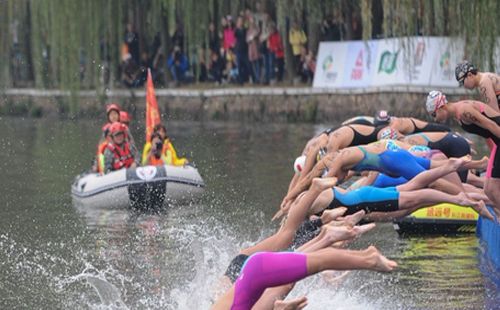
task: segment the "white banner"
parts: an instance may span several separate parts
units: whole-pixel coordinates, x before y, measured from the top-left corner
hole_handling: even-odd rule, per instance
[[[348,44],[342,87],[366,87],[371,85],[372,77],[375,67],[378,45],[378,41],[369,41],[365,42],[359,41],[353,41]]]
[[[372,40],[365,42],[356,41],[348,42],[320,42],[316,70],[312,87],[326,88],[358,88],[374,86],[409,85],[414,86],[449,87],[459,86],[455,79],[455,66],[463,60],[464,42],[455,38],[451,40],[446,37],[410,37],[412,38]],[[500,72],[500,63],[498,63],[496,70]],[[496,52],[500,54],[500,49]]]
[[[434,38],[430,38],[433,46],[435,46],[434,55],[434,59],[432,63],[431,79],[429,85],[439,87],[458,87],[458,83],[455,78],[455,71],[456,65],[462,62],[464,55],[464,42],[460,40],[454,39],[452,43],[448,37],[438,37]]]
[[[317,56],[316,69],[313,82],[313,87],[317,87],[321,88],[328,87],[341,87],[342,83],[346,53],[349,42],[320,42],[319,51]]]

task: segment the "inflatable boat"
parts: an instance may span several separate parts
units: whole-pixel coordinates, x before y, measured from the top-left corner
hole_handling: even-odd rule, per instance
[[[106,174],[96,173],[82,173],[75,178],[71,188],[73,204],[82,207],[92,206],[91,207],[104,209],[130,206],[136,209],[153,209],[173,205],[183,204],[199,200],[203,195],[205,184],[197,169],[191,165],[177,166],[163,165],[165,166],[151,166],[123,169]]]
[[[393,221],[394,228],[398,233],[399,235],[420,234],[449,234],[470,233],[474,233],[476,229],[476,223],[479,216],[472,208],[459,206],[453,204],[444,203],[420,209],[407,216],[397,220]]]

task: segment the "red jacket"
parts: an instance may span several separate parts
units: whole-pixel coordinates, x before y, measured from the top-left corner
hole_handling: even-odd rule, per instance
[[[284,50],[281,38],[278,32],[274,32],[274,34],[270,35],[268,39],[268,43],[269,49],[270,51],[275,53],[277,59],[278,58],[284,58]]]

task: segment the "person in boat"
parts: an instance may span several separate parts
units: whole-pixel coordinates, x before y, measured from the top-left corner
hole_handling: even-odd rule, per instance
[[[127,125],[125,126],[129,126],[130,122],[130,116],[127,112],[123,111],[120,111],[119,113],[120,117],[120,121],[121,123]]]
[[[125,141],[125,134],[124,132],[126,128],[121,122],[115,122],[111,124],[109,129],[109,133],[111,137],[111,142],[107,144],[104,150],[104,172],[107,173],[124,168],[132,168],[137,167],[140,159],[135,157],[129,146]]]
[[[163,165],[167,164],[167,160],[166,156],[163,151],[164,147],[164,141],[161,135],[157,132],[152,134],[150,141],[151,141],[147,159],[144,165]]]
[[[494,73],[488,72],[479,72],[468,60],[464,60],[456,66],[455,75],[457,81],[459,85],[469,90],[473,90],[477,88],[479,93],[483,98],[484,102],[494,110],[500,113],[500,76]]]
[[[500,177],[500,150],[498,146],[500,143],[500,113],[496,111],[490,106],[475,100],[464,100],[457,102],[448,102],[444,94],[438,91],[431,91],[428,96],[426,102],[426,108],[431,117],[436,121],[445,122],[451,117],[455,119],[461,127],[467,132],[491,139],[495,145],[491,153],[489,162],[486,173],[486,178],[484,186],[484,190],[486,194],[493,202],[492,206],[498,217],[500,213]]]
[[[103,134],[103,139],[100,140],[97,147],[96,151],[96,155],[93,160],[92,163],[92,172],[98,172],[103,173],[104,165],[104,159],[103,155],[104,149],[109,142],[111,142],[111,137],[109,133],[109,130],[111,125],[110,123],[106,123],[102,128]]]
[[[161,136],[163,140],[163,144],[162,157],[164,159],[165,163],[169,165],[180,166],[187,164],[189,162],[187,158],[178,158],[177,153],[172,144],[169,138],[166,134],[166,130],[163,124],[156,124],[153,129],[153,133],[157,133]],[[147,142],[144,147],[143,151],[142,162],[144,166],[149,158],[150,150],[152,145],[151,142]]]
[[[119,106],[113,103],[108,105],[106,111],[108,120],[108,124],[110,125],[115,122],[121,122],[122,111],[125,119],[127,115],[130,122],[130,118],[126,112],[120,110]],[[131,132],[128,126],[128,122],[126,121],[121,123],[125,124],[124,135],[124,142],[128,145],[130,150],[134,153],[134,158],[139,157],[139,152],[136,146],[135,141]],[[104,142],[104,135],[100,142]]]
[[[389,126],[393,128],[404,135],[408,135],[421,132],[448,132],[452,130],[449,127],[443,124],[431,123],[425,122],[425,121],[410,117],[397,117],[391,116],[389,112],[385,110],[381,110],[376,113],[374,120],[374,126]]]

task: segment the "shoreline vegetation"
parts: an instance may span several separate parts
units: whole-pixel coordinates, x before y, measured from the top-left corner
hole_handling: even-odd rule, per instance
[[[425,119],[426,115],[423,103],[431,87],[397,86],[362,88],[320,88],[287,86],[277,87],[254,87],[250,86],[218,88],[212,87],[197,87],[193,86],[171,89],[159,88],[155,90],[160,111],[167,119],[188,120],[224,120],[258,122],[303,122],[316,123],[329,122],[358,115],[373,115],[377,110],[387,109],[394,115],[419,117]],[[70,91],[58,90],[21,89],[13,88],[0,91],[0,115],[38,117],[47,116],[72,117],[95,117],[101,115],[108,103],[114,102],[133,115],[142,115],[145,110],[146,89],[117,89],[101,91],[92,90],[80,91],[75,94]],[[456,87],[441,90],[452,100],[474,97],[478,94]],[[77,99],[79,110],[75,116],[70,116],[70,101]]]

